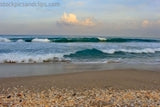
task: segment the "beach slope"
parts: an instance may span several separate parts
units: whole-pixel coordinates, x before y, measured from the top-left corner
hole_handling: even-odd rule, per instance
[[[52,105],[59,106],[63,105],[68,106],[75,106],[79,105],[86,106],[114,106],[118,105],[139,106],[144,106],[149,105],[158,106],[160,103],[159,97],[160,99],[160,72],[147,71],[141,70],[127,69],[129,70],[118,70],[96,71],[84,72],[64,74],[51,75],[41,76],[21,77],[7,78],[0,78],[0,104],[4,106],[5,105],[25,105],[32,106],[45,105],[50,106]]]

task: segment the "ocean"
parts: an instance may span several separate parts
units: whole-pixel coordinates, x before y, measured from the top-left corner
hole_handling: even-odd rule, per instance
[[[154,65],[160,64],[160,39],[154,38],[139,38],[117,37],[105,37],[101,36],[97,37],[93,36],[67,36],[53,35],[55,36],[39,35],[0,35],[0,63],[58,63],[94,63],[112,63],[135,64],[156,64]]]

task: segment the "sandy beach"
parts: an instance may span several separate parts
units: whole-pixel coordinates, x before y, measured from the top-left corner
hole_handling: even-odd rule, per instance
[[[116,70],[98,71],[94,71],[82,72],[74,73],[60,74],[41,76],[36,76],[22,77],[2,78],[0,80],[1,87],[5,88],[3,89],[11,88],[17,86],[22,86],[26,89],[30,89],[34,88],[34,90],[41,90],[39,91],[53,87],[62,88],[72,88],[70,89],[77,88],[75,89],[79,88],[81,89],[85,88],[89,89],[94,88],[108,88],[110,87],[118,89],[159,89],[160,87],[160,72],[154,72],[145,70],[139,70],[129,69],[127,70]]]
[[[148,105],[159,106],[160,102],[159,97],[160,99],[160,72],[151,71],[143,70],[130,69],[120,70],[116,70],[96,71],[80,72],[76,73],[60,74],[41,76],[18,77],[6,78],[0,78],[0,104],[3,106],[7,105],[34,106],[39,106],[37,105],[46,106],[75,106],[81,105],[84,106],[116,106],[121,105],[136,106],[140,105],[143,106]]]

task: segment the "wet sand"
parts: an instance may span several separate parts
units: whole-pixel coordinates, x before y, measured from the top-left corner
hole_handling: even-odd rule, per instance
[[[5,78],[1,78],[0,80],[0,84],[1,90],[4,89],[15,87],[15,86],[20,87],[20,86],[26,89],[35,90],[39,91],[53,87],[61,88],[82,89],[103,88],[107,88],[111,87],[117,89],[159,89],[160,87],[160,72],[141,70],[127,69],[129,70],[117,70],[97,71],[80,72],[76,73],[60,74],[41,76],[19,77]]]

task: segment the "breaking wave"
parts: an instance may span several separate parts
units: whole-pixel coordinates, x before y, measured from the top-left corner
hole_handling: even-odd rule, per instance
[[[81,50],[71,53],[65,54],[67,53],[62,53],[58,54],[54,53],[46,54],[41,54],[35,55],[37,54],[32,54],[14,53],[1,53],[0,56],[0,63],[46,63],[63,62],[72,62],[76,61],[74,59],[79,62],[83,61],[86,62],[95,62],[99,61],[103,62],[109,61],[108,63],[112,63],[112,62],[116,61],[117,63],[117,59],[140,57],[147,57],[147,55],[154,56],[157,54],[158,55],[160,55],[160,48],[156,48],[152,49],[151,48],[141,49],[121,49],[118,50],[114,49],[102,50],[94,48],[90,49],[87,49]],[[111,60],[111,62],[110,61],[108,60]]]
[[[6,38],[1,38],[0,36],[0,42],[11,42],[11,40]]]
[[[20,40],[17,40],[17,42],[26,42],[22,39],[18,39]]]
[[[50,42],[50,40],[48,39],[40,39],[36,38],[31,41],[33,42]]]
[[[130,57],[133,55],[134,57],[134,54],[139,55],[149,54],[153,54],[159,52],[160,52],[160,48],[152,49],[148,48],[144,49],[128,49],[130,50],[125,49],[121,49],[117,50],[114,49],[104,50],[93,49],[95,48],[91,49],[87,49],[78,51],[74,53],[72,53],[68,55],[64,55],[64,57],[75,58],[84,59],[88,59],[93,58],[91,59],[100,58],[108,58],[106,57],[113,58],[118,57],[122,58],[121,57],[125,58]]]
[[[1,38],[0,36],[0,42],[15,42],[20,40],[26,42],[42,42],[46,43],[51,42],[65,42],[63,43],[70,42],[109,42],[116,43],[131,42],[160,42],[160,40],[158,39],[143,39],[127,38],[114,38],[98,37],[73,37],[75,38],[67,37],[56,37],[38,38],[39,37],[35,38]]]
[[[119,49],[117,50],[113,49],[107,50],[103,50],[103,52],[110,54],[119,53],[117,52],[131,53],[137,54],[146,53],[146,54],[149,53],[153,53],[160,52],[160,48],[150,49],[152,48],[148,48],[144,49]]]
[[[62,55],[57,54],[53,54],[39,55],[28,55],[22,54],[16,53],[18,54],[14,53],[11,53],[7,54],[2,54],[0,55],[4,57],[0,57],[0,63],[47,63],[62,62],[69,62],[69,59],[64,59]]]

